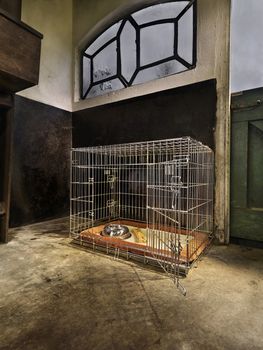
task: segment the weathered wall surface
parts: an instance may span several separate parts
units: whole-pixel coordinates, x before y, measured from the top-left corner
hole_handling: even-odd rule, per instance
[[[10,225],[15,226],[61,215],[67,215],[69,206],[69,192],[70,156],[69,152],[71,145],[71,113],[67,111],[52,107],[20,96],[15,96],[14,137],[12,187]]]
[[[197,47],[197,67],[193,70],[117,91],[84,101],[79,99],[79,55],[81,50],[90,37],[94,35],[94,31],[98,30],[108,24],[112,23],[112,16],[118,16],[126,11],[127,3],[129,6],[139,1],[99,1],[94,0],[86,1],[75,0],[74,5],[73,36],[74,40],[75,56],[73,111],[83,110],[94,107],[162,91],[211,79],[217,79],[217,98],[216,127],[214,135],[215,145],[216,177],[215,200],[215,226],[217,235],[221,242],[227,242],[229,238],[229,158],[230,122],[229,69],[230,6],[231,0],[198,0]],[[103,125],[92,132],[100,134],[103,127]],[[165,112],[165,107],[159,117],[159,122],[162,123],[162,116]],[[108,118],[113,117],[108,113]],[[73,121],[75,117],[73,113]]]
[[[86,37],[88,32],[94,28],[102,20],[118,7],[122,5],[128,4],[134,1],[129,0],[103,0],[97,1],[77,0],[73,0],[73,19],[74,23],[73,30],[73,38],[74,48],[81,41]]]
[[[19,95],[66,110],[71,111],[72,107],[71,101],[72,91],[72,0],[23,0],[22,5],[22,21],[36,29],[44,35],[42,42],[39,85],[23,91]]]
[[[73,147],[82,147],[122,143],[127,142],[136,142],[171,138],[185,136],[190,136],[201,141],[214,149],[214,131],[216,119],[216,83],[214,79],[209,81],[195,84],[184,87],[169,90],[119,102],[78,111],[73,113]]]

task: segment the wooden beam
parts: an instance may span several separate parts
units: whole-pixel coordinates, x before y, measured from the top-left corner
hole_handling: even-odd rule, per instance
[[[6,105],[0,105],[1,113],[0,117],[4,119],[3,120],[4,130],[2,130],[4,140],[3,145],[3,149],[1,149],[1,155],[2,161],[4,166],[2,175],[3,177],[0,185],[1,189],[0,194],[1,194],[0,203],[0,242],[5,243],[8,241],[9,215],[10,202],[11,192],[11,165],[12,143],[12,137],[13,115],[14,111],[13,102],[13,96],[8,96],[12,101],[12,106],[6,109]]]
[[[38,83],[40,58],[41,40],[42,36],[40,34],[28,29],[23,23],[7,17],[4,13],[0,11],[0,48],[1,46],[0,55],[0,91],[8,92],[12,93],[17,92],[37,84]]]

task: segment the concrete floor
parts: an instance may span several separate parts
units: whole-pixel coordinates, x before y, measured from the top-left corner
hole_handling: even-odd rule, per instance
[[[183,282],[188,292],[186,298],[177,292],[173,284],[164,274],[149,270],[132,263],[117,261],[111,258],[78,249],[69,245],[67,221],[61,219],[12,230],[11,242],[0,246],[0,349],[52,349],[135,350],[172,350],[225,349],[238,350],[263,349],[263,251],[235,246],[214,246]]]

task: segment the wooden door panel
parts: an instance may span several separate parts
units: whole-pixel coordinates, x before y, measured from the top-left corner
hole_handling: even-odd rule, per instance
[[[238,208],[246,208],[247,204],[247,148],[248,144],[247,140],[248,136],[248,122],[239,122],[233,124],[232,131],[232,139],[237,140],[242,140],[242,142],[232,142],[232,160],[233,158],[231,173],[232,180],[231,191],[231,206]]]
[[[232,237],[241,238],[250,240],[263,241],[263,106],[258,104],[259,98],[253,91],[249,93],[256,96],[251,95],[238,97],[238,101],[235,105],[232,116],[231,154],[231,225],[230,229]],[[255,101],[254,106],[252,96]]]
[[[231,213],[231,236],[233,237],[246,239],[250,240],[263,241],[263,212],[258,210],[245,209],[237,208],[232,208]]]
[[[249,132],[248,145],[248,198],[248,202],[247,204],[250,209],[259,209],[259,210],[263,208],[263,187],[262,183],[263,179],[263,119],[262,121],[252,122],[249,123],[249,127],[248,134]]]

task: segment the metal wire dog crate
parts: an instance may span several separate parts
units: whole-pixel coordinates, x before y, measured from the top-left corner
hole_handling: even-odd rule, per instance
[[[179,273],[181,269],[187,270],[207,246],[212,238],[213,226],[213,186],[214,158],[212,150],[203,144],[188,137],[174,139],[104,146],[72,149],[70,227],[71,237],[78,243],[119,256],[141,260],[147,263],[159,265],[175,279],[180,288]]]

